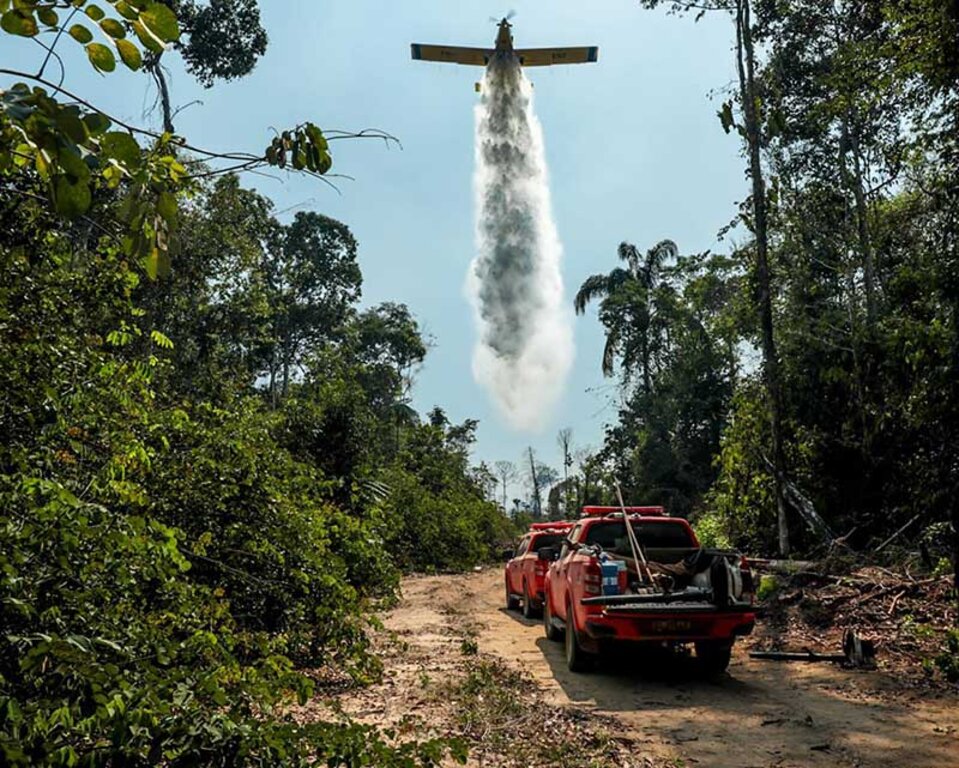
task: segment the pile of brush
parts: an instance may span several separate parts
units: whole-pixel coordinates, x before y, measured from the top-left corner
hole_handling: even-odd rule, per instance
[[[952,575],[913,575],[907,567],[897,571],[875,565],[853,568],[843,575],[833,574],[823,564],[768,561],[757,560],[754,564],[758,579],[760,607],[762,618],[752,639],[753,647],[769,650],[796,650],[832,653],[842,648],[844,634],[848,629],[875,647],[880,668],[896,671],[918,682],[934,682],[930,661],[944,650],[948,630],[956,626],[956,602]]]

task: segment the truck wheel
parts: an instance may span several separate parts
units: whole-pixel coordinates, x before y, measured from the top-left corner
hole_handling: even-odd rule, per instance
[[[704,641],[695,643],[696,656],[702,670],[708,676],[717,676],[725,672],[730,662],[733,642],[724,640],[715,640],[713,641]]]
[[[518,607],[518,600],[512,594],[510,590],[508,581],[507,580],[505,589],[506,595],[506,610],[516,610]]]
[[[572,606],[567,603],[567,616],[565,638],[565,652],[568,669],[573,672],[586,672],[593,666],[594,656],[583,649],[579,639],[579,633],[576,629]]]
[[[563,633],[554,626],[552,622],[552,614],[550,608],[550,603],[548,593],[544,601],[543,613],[544,629],[546,638],[551,641],[558,641],[562,639]]]
[[[523,601],[522,614],[525,619],[532,619],[536,616],[536,611],[533,607],[527,584],[524,580],[523,587]]]

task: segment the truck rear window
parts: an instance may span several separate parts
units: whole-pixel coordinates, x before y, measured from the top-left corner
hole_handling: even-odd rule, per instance
[[[633,529],[641,546],[645,549],[691,548],[695,546],[693,540],[685,526],[681,522],[664,520],[653,523],[633,523]],[[592,524],[586,533],[585,544],[599,544],[604,550],[625,555],[631,555],[629,543],[623,521],[611,521]]]
[[[534,552],[538,552],[542,547],[556,546],[558,547],[564,539],[563,534],[542,534],[534,538],[530,547],[529,551]]]

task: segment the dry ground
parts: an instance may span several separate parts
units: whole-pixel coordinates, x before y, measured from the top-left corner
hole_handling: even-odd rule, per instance
[[[341,691],[309,705],[315,713],[332,704],[363,721],[391,726],[410,736],[459,735],[471,743],[473,765],[664,766],[910,766],[959,766],[959,699],[954,692],[909,686],[894,670],[854,671],[827,664],[789,664],[749,660],[746,646],[738,646],[727,676],[715,683],[701,679],[689,658],[648,663],[626,660],[591,674],[573,674],[566,669],[561,645],[545,640],[541,624],[504,610],[501,570],[489,569],[474,574],[408,578],[403,584],[403,602],[387,616],[382,649],[386,668],[383,682],[366,689]]]

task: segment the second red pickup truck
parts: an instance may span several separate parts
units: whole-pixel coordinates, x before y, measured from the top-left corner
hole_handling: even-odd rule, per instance
[[[538,556],[550,562],[545,578],[543,619],[546,636],[552,640],[565,639],[566,662],[571,671],[587,671],[607,643],[643,643],[663,646],[693,643],[700,663],[709,675],[726,670],[735,638],[751,633],[755,623],[752,580],[745,558],[735,551],[703,549],[686,520],[667,517],[659,507],[624,507],[584,507],[584,516],[571,527],[559,548],[541,547]],[[634,535],[626,530],[627,519]]]
[[[544,593],[544,579],[550,560],[540,557],[539,552],[545,548],[558,549],[574,523],[562,521],[532,524],[529,531],[520,539],[505,568],[506,608],[511,611],[521,606],[525,618],[533,618],[542,608]]]

